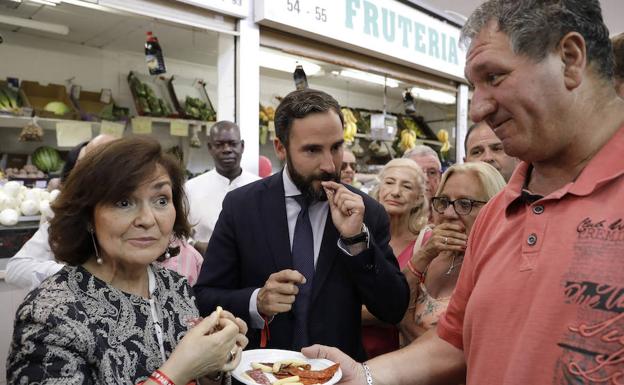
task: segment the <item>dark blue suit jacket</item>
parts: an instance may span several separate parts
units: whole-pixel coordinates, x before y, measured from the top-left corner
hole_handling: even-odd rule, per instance
[[[365,206],[364,220],[371,235],[370,248],[356,256],[349,256],[337,247],[338,233],[331,219],[331,212],[327,219],[313,281],[309,326],[310,342],[337,347],[354,358],[361,360],[366,357],[361,342],[361,307],[363,303],[377,318],[390,323],[398,323],[405,313],[409,299],[409,288],[389,245],[389,221],[385,210],[379,203],[360,191],[349,187],[363,197]],[[234,190],[224,198],[223,208],[208,246],[198,281],[194,287],[200,313],[206,316],[219,305],[249,323],[249,300],[253,291],[263,286],[272,273],[293,268],[285,202],[282,172]],[[270,325],[269,348],[292,349],[294,316],[290,312],[276,315]],[[259,348],[260,329],[250,329],[248,349]]]

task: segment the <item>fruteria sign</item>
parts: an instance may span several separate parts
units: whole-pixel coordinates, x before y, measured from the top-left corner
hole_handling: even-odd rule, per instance
[[[460,80],[464,78],[465,53],[458,45],[460,29],[399,2],[392,0],[257,0],[255,4],[255,19],[258,23],[369,54],[411,66],[415,66],[430,72]]]
[[[241,18],[245,18],[247,15],[249,7],[248,0],[178,0],[178,1],[214,11]]]

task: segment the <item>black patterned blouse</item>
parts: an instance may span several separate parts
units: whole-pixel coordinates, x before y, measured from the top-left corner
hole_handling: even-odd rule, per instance
[[[14,385],[31,384],[119,384],[128,385],[143,381],[163,363],[149,301],[139,296],[124,293],[92,275],[81,266],[71,267],[67,266],[29,293],[17,311],[12,341],[7,362],[7,383]],[[187,331],[186,320],[199,316],[192,291],[186,280],[174,272],[151,265],[155,278],[155,289],[152,295],[157,304],[162,321],[164,351],[167,358]]]

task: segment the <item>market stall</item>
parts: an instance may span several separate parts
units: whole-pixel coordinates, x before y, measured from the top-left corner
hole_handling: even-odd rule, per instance
[[[255,19],[261,25],[260,38],[260,130],[261,154],[271,157],[273,153],[270,144],[272,134],[271,113],[283,96],[294,89],[293,72],[297,65],[301,65],[307,77],[308,86],[326,91],[334,96],[344,108],[343,113],[348,117],[345,129],[345,141],[357,158],[360,172],[374,173],[389,160],[399,156],[417,144],[425,144],[433,147],[448,164],[453,163],[463,156],[456,151],[462,146],[457,141],[466,126],[467,89],[463,76],[464,54],[458,44],[459,26],[398,1],[319,1],[306,2],[293,0],[284,2],[256,1]]]

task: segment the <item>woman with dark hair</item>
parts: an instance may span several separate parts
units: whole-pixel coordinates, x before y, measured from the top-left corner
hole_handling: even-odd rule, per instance
[[[176,160],[163,153],[159,143],[151,139],[125,138],[96,149],[81,160],[69,176],[64,188],[53,205],[54,217],[50,222],[49,239],[54,256],[67,265],[26,296],[17,313],[7,368],[8,383],[33,383],[46,382],[90,384],[185,384],[198,378],[217,381],[222,372],[232,370],[240,360],[240,352],[247,344],[245,323],[225,311],[218,310],[191,328],[199,316],[192,291],[186,279],[174,272],[158,267],[154,262],[161,256],[170,253],[170,244],[189,234],[189,227],[183,185],[184,175]]]

